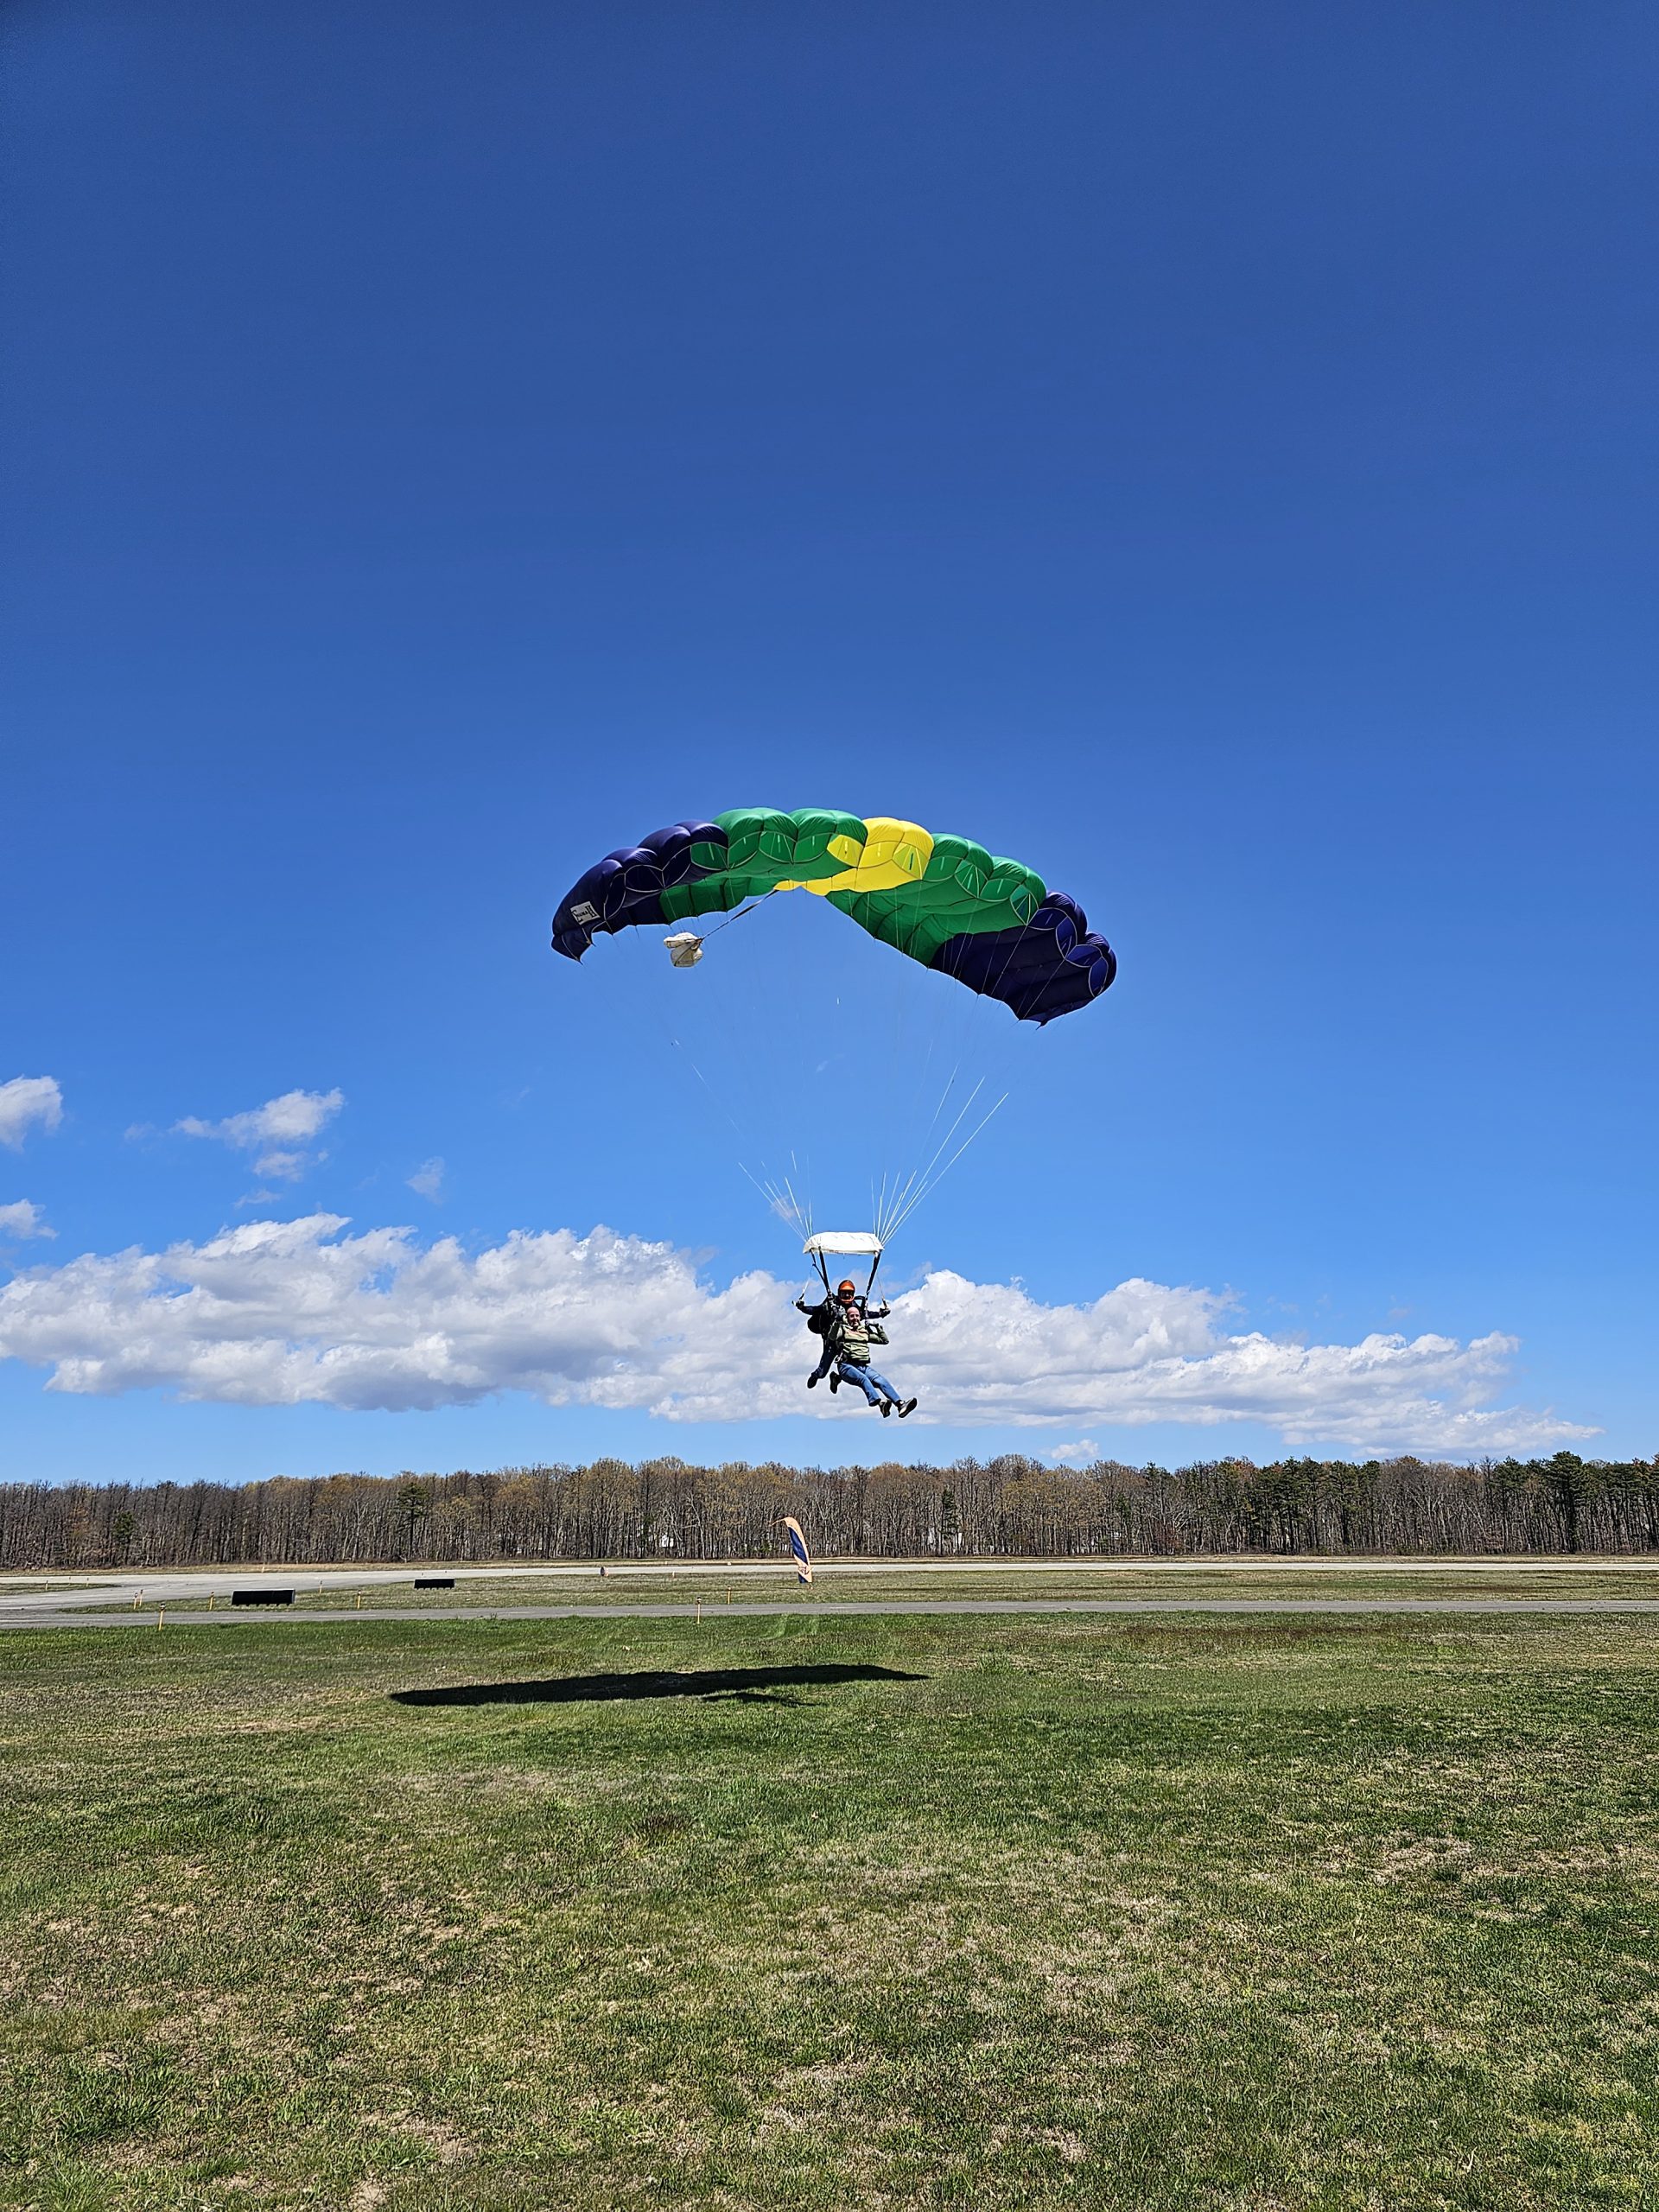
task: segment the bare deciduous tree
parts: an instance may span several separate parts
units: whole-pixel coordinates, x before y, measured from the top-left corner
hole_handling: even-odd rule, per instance
[[[822,1555],[1185,1556],[1239,1554],[1635,1553],[1659,1549],[1659,1459],[1603,1462],[1563,1452],[1549,1459],[1457,1465],[1406,1458],[1356,1463],[1293,1458],[1262,1466],[1240,1459],[1200,1462],[1175,1471],[1105,1461],[1073,1472],[1016,1455],[938,1467],[890,1463],[831,1471],[739,1463],[696,1467],[675,1458],[378,1478],[359,1474],[227,1484],[0,1484],[0,1567],[14,1569],[385,1561],[645,1558],[722,1559],[778,1555],[781,1516],[794,1514]]]

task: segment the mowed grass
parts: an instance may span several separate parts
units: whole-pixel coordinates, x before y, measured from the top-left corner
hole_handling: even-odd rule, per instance
[[[1504,2208],[1651,2205],[1659,2199],[1659,1629],[1643,1619],[1132,1620],[1056,1617],[722,1620],[449,1623],[33,1632],[0,1640],[0,2204],[93,2207],[718,2207]],[[505,1700],[406,1704],[394,1693],[518,1685]]]

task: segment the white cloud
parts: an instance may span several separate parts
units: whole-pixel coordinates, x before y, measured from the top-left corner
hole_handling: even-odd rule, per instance
[[[407,1180],[407,1185],[417,1193],[435,1202],[441,1198],[442,1180],[445,1171],[445,1163],[442,1158],[435,1156],[426,1160]]]
[[[295,1181],[300,1179],[309,1163],[310,1156],[302,1151],[276,1149],[261,1154],[254,1162],[255,1173],[278,1181]]]
[[[1093,1439],[1083,1438],[1047,1447],[1045,1456],[1059,1464],[1068,1465],[1086,1465],[1102,1457],[1099,1449]]]
[[[338,1088],[325,1094],[296,1089],[270,1100],[260,1107],[212,1122],[191,1116],[174,1124],[177,1131],[192,1136],[217,1139],[240,1148],[252,1150],[263,1146],[308,1141],[336,1115],[346,1102]]]
[[[0,1236],[18,1240],[54,1238],[56,1234],[45,1222],[41,1208],[32,1202],[24,1200],[0,1205]]]
[[[803,1388],[815,1345],[790,1307],[788,1287],[762,1272],[711,1286],[683,1250],[608,1230],[521,1232],[473,1255],[450,1236],[423,1247],[406,1228],[346,1234],[343,1217],[319,1213],[292,1222],[250,1222],[202,1243],[86,1257],[20,1274],[0,1292],[0,1355],[51,1368],[50,1388],[103,1395],[153,1385],[218,1402],[402,1409],[471,1403],[499,1390],[526,1390],[550,1403],[642,1409],[673,1421],[738,1421],[791,1414],[863,1420]],[[1370,1335],[1356,1345],[1304,1345],[1221,1327],[1226,1301],[1211,1292],[1130,1280],[1087,1306],[1043,1306],[1021,1289],[937,1271],[894,1301],[889,1371],[923,1397],[923,1419],[963,1426],[1259,1422],[1294,1444],[1462,1452],[1533,1449],[1594,1433],[1543,1413],[1489,1405],[1503,1382],[1514,1339]]]
[[[49,1133],[59,1128],[62,1115],[61,1090],[56,1080],[48,1077],[17,1077],[0,1084],[0,1144],[19,1150],[30,1127],[37,1123]]]
[[[326,1093],[295,1090],[267,1101],[263,1106],[213,1122],[189,1116],[174,1123],[175,1133],[224,1142],[236,1149],[258,1153],[254,1163],[255,1173],[277,1181],[298,1181],[314,1163],[314,1155],[303,1148],[339,1112],[346,1101],[338,1088]]]

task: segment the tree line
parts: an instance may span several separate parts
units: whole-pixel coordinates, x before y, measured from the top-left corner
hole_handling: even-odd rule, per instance
[[[672,1458],[386,1477],[354,1473],[239,1483],[0,1483],[0,1569],[618,1559],[738,1559],[781,1555],[781,1517],[794,1515],[819,1556],[1178,1556],[1253,1553],[1280,1554],[1636,1553],[1659,1549],[1659,1459],[1604,1462],[1563,1452],[1548,1458],[1453,1465],[1405,1457],[1357,1463],[1291,1458],[1263,1465],[1235,1458],[1168,1469],[1105,1461],[1072,1471],[1014,1455],[940,1467],[893,1463],[830,1471],[741,1463],[702,1467]]]

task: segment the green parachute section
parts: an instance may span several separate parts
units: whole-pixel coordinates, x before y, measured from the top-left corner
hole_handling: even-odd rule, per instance
[[[776,891],[801,888],[824,897],[869,933],[926,966],[951,938],[1025,928],[1044,900],[1046,886],[1035,872],[958,835],[934,835],[915,823],[888,817],[865,818],[830,810],[804,809],[791,813],[741,808],[713,817],[727,842],[692,842],[691,861],[708,875],[662,893],[663,918],[678,920],[733,908]]]

